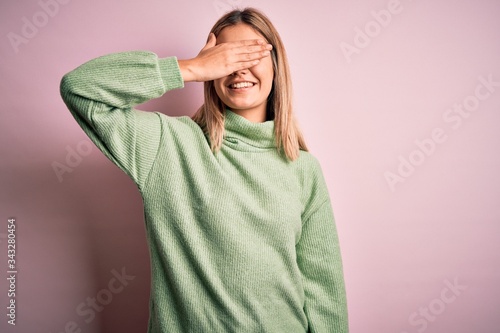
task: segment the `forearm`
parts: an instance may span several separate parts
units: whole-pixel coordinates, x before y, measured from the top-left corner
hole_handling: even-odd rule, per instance
[[[175,57],[167,58],[158,58],[153,52],[133,51],[106,55],[92,60],[80,66],[64,76],[61,82],[61,94],[65,102],[74,102],[74,99],[84,99],[108,105],[115,108],[128,108],[158,97],[170,90],[183,87],[183,80]]]
[[[197,81],[196,78],[193,68],[192,59],[188,59],[190,60],[178,60],[179,69],[181,73],[182,78],[184,82],[193,82]]]
[[[303,276],[306,299],[304,309],[308,318],[311,333],[348,333],[347,307],[341,255],[334,219],[329,200],[326,200],[317,211],[312,214],[304,224],[302,236],[297,247],[298,262]]]

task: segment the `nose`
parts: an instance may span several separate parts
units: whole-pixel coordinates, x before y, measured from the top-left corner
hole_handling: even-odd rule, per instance
[[[248,69],[242,69],[237,71],[236,71],[231,74],[231,76],[242,75],[246,74],[247,72],[248,74]]]

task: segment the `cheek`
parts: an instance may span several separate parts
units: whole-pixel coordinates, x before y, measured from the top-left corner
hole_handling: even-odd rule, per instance
[[[253,68],[254,75],[258,78],[261,83],[262,87],[270,88],[272,85],[273,80],[274,76],[274,71],[273,69],[271,60],[269,58],[269,61],[263,62]]]
[[[223,80],[219,79],[215,79],[217,80],[214,80],[214,86],[216,89],[220,89],[222,83],[220,82]]]
[[[222,81],[223,80],[217,79],[219,80],[214,80],[214,87],[216,92],[219,97],[220,98],[223,93],[223,89],[224,87]]]

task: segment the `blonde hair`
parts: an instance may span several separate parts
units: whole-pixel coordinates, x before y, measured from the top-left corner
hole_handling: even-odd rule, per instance
[[[265,38],[274,47],[271,53],[274,73],[272,88],[267,102],[266,119],[275,121],[274,128],[275,140],[278,151],[289,159],[294,161],[299,155],[299,150],[308,150],[293,114],[291,76],[285,49],[279,34],[269,19],[261,12],[253,8],[246,8],[242,10],[234,10],[225,14],[216,22],[211,31],[216,37],[226,27],[241,23],[249,25]],[[219,150],[222,144],[224,131],[225,106],[216,93],[213,81],[205,81],[204,86],[204,103],[193,116],[192,118],[202,129],[209,138],[211,149],[215,152]]]

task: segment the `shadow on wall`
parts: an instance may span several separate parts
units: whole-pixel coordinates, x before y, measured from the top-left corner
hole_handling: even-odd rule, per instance
[[[90,158],[84,158],[78,167],[59,181],[52,168],[35,166],[16,170],[11,177],[5,178],[6,188],[11,189],[6,206],[11,210],[9,214],[17,219],[18,254],[17,258],[19,270],[17,299],[19,316],[16,326],[0,331],[9,332],[13,327],[15,332],[31,332],[40,331],[55,332],[78,331],[79,327],[84,332],[132,332],[145,331],[147,326],[150,277],[149,256],[146,241],[141,197],[135,185],[127,176],[104,157],[94,146]]]
[[[143,213],[142,199],[136,186],[127,175],[107,159],[87,137],[72,119],[63,124],[73,124],[75,131],[81,131],[81,140],[65,139],[62,144],[50,148],[50,154],[45,153],[35,165],[25,160],[21,161],[19,168],[6,170],[5,188],[11,189],[5,206],[12,210],[9,214],[17,219],[19,226],[19,260],[22,268],[19,278],[20,292],[18,313],[23,313],[24,319],[17,321],[15,331],[79,332],[137,332],[146,330],[149,313],[150,268]],[[165,96],[138,106],[141,110],[158,111],[171,116],[192,115],[202,103],[201,94],[203,84],[191,84],[182,89],[168,92]],[[62,105],[59,113],[69,115],[69,111]],[[37,283],[33,282],[32,276],[37,276]]]
[[[60,186],[59,193],[61,201],[56,205],[74,207],[67,211],[72,239],[81,243],[79,248],[74,250],[74,256],[86,256],[84,261],[89,270],[82,269],[82,277],[79,284],[85,286],[86,295],[78,297],[74,294],[67,299],[80,301],[70,306],[73,311],[72,317],[57,328],[61,330],[70,325],[94,332],[137,332],[146,330],[149,313],[150,275],[149,254],[146,240],[142,201],[140,194],[136,186],[128,176],[106,158],[86,137],[85,139],[92,148],[89,157],[81,156],[81,160],[72,173],[65,174],[63,182],[53,182],[57,191],[56,183]],[[158,111],[171,116],[191,116],[202,103],[202,84],[187,84],[184,89],[172,90],[162,97],[138,106],[140,110]],[[60,234],[57,239],[66,237]]]

